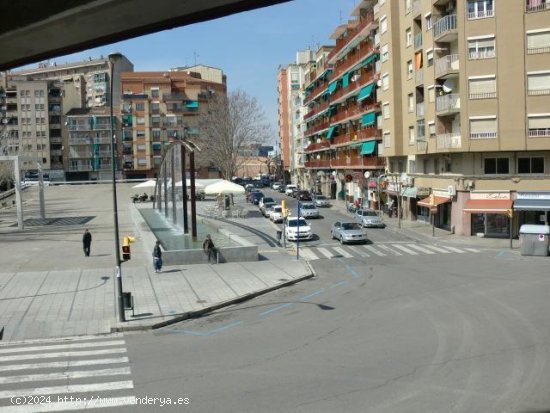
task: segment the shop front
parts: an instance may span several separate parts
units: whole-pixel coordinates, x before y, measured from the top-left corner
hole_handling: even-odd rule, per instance
[[[484,192],[470,191],[470,199],[465,201],[464,209],[464,213],[471,214],[471,229],[470,234],[490,238],[509,238],[511,229],[509,215],[512,210],[512,202],[510,192],[506,191],[492,191]]]
[[[515,212],[518,220],[519,226],[526,224],[541,225],[549,225],[550,221],[550,191],[518,191],[516,199],[513,206]]]
[[[433,223],[435,227],[450,230],[451,228],[451,221],[452,199],[447,191],[443,191],[433,190],[431,195],[417,202],[417,206],[420,210],[421,208],[420,215],[424,221],[424,217],[429,217],[433,215]]]

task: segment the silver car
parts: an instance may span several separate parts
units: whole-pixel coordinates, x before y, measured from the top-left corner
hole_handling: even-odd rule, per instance
[[[317,207],[329,207],[330,205],[330,203],[327,197],[323,195],[318,195],[314,197],[314,202]]]
[[[301,203],[300,213],[302,217],[307,218],[319,218],[319,211],[313,203],[303,203],[302,205]]]
[[[333,239],[338,239],[341,244],[350,243],[367,243],[367,235],[365,230],[358,223],[352,222],[338,222],[340,221],[334,223],[331,229],[331,235]]]
[[[357,223],[364,227],[375,228],[385,228],[385,224],[380,218],[374,210],[370,209],[358,209],[355,213],[355,219]]]

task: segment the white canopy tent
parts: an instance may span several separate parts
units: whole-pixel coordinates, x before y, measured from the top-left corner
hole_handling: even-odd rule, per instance
[[[222,181],[205,186],[205,192],[207,195],[220,194],[244,194],[246,190],[242,186],[226,180],[222,180]]]

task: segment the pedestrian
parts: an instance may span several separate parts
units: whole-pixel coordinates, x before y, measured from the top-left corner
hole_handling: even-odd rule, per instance
[[[210,263],[212,259],[214,263],[217,263],[217,251],[213,242],[210,234],[208,234],[205,239],[203,243],[203,251],[207,254],[208,262]]]
[[[90,256],[91,244],[92,240],[92,236],[88,229],[85,229],[85,230],[82,241],[83,243],[83,248],[85,256]]]
[[[156,243],[154,247],[152,255],[153,257],[153,263],[154,269],[156,273],[160,272],[162,267],[162,252],[160,244],[160,241],[156,241]]]

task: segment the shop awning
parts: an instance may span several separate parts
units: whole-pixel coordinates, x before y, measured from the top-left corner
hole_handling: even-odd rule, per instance
[[[342,86],[343,88],[347,88],[349,84],[349,72],[346,72],[342,77]]]
[[[453,201],[449,198],[445,197],[434,196],[434,204],[433,206],[438,206],[445,203],[451,202]],[[423,207],[429,208],[432,207],[430,203],[430,197],[427,197],[417,202],[417,205]]]
[[[377,54],[373,54],[371,55],[362,61],[360,67],[367,65],[373,61],[378,58],[379,55]]]
[[[513,210],[526,211],[550,211],[550,199],[519,199],[514,201]]]
[[[368,142],[362,143],[360,151],[360,155],[370,155],[374,153],[376,146],[376,144],[377,142],[373,140]]]
[[[412,198],[416,198],[417,194],[417,188],[415,187],[407,187],[402,190],[401,195],[403,197]]]
[[[372,83],[366,86],[367,87],[362,88],[357,99],[357,101],[358,103],[362,101],[371,95],[372,91],[374,87],[374,83]]]
[[[328,89],[328,93],[331,94],[336,90],[338,82],[338,80],[329,84]]]
[[[198,108],[199,106],[199,102],[197,101],[189,101],[186,103],[186,107],[189,108]]]
[[[470,199],[465,201],[464,212],[474,213],[506,214],[512,207],[512,200],[494,200],[474,199]]]
[[[374,124],[376,121],[376,113],[374,112],[370,112],[368,113],[363,115],[361,121],[362,128],[363,127],[370,126]]]
[[[331,139],[335,129],[336,129],[336,126],[330,126],[327,133],[327,139]]]

